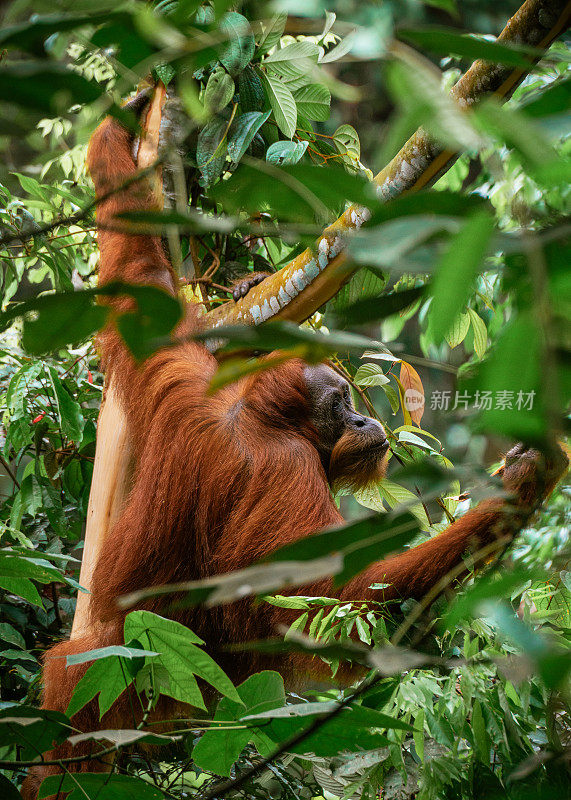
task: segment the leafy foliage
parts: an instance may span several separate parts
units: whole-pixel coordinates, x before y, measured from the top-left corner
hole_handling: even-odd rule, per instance
[[[95,697],[101,714],[123,693],[150,713],[161,694],[199,709],[159,736],[152,728],[75,733],[123,756],[111,775],[89,773],[46,780],[40,795],[69,790],[71,798],[236,797],[239,789],[245,797],[378,797],[399,799],[564,797],[568,788],[571,575],[568,570],[568,494],[562,489],[506,556],[483,575],[471,575],[454,601],[441,599],[430,607],[272,594],[287,576],[327,567],[340,583],[395,546],[434,536],[469,505],[459,486],[470,485],[476,501],[486,476],[474,466],[501,435],[540,443],[561,430],[570,392],[566,323],[570,307],[563,215],[568,204],[568,57],[557,43],[504,109],[491,101],[461,112],[445,91],[459,76],[459,65],[477,57],[517,68],[526,63],[530,50],[459,32],[442,21],[456,6],[448,0],[412,7],[395,4],[337,3],[341,20],[327,10],[323,26],[294,27],[318,7],[288,0],[275,15],[251,3],[232,11],[225,1],[163,0],[155,4],[78,4],[55,14],[50,4],[13,3],[1,33],[0,96],[10,128],[1,122],[0,229],[2,360],[0,603],[0,791],[10,799],[27,762],[73,735],[68,716]],[[301,328],[281,324],[217,331],[239,356],[224,362],[212,389],[259,367],[242,350],[274,350],[316,361],[327,353],[349,378],[355,399],[384,420],[398,470],[366,492],[338,498],[350,523],[295,544],[245,575],[192,587],[192,602],[243,596],[245,582],[260,601],[300,611],[284,637],[247,645],[279,658],[293,651],[311,655],[337,674],[347,661],[361,665],[368,677],[343,691],[332,684],[302,694],[287,694],[278,671],[263,671],[235,687],[198,637],[175,622],[141,610],[127,616],[124,646],[86,652],[68,663],[89,663],[66,715],[37,709],[41,652],[71,627],[103,384],[91,338],[109,318],[107,308],[97,304],[93,196],[84,169],[86,139],[103,110],[134,124],[120,109],[120,98],[151,70],[180,97],[183,108],[182,175],[173,174],[177,208],[133,220],[165,233],[188,292],[200,291],[212,306],[227,299],[227,285],[248,270],[276,271],[353,201],[371,210],[369,222],[346,242],[350,259],[361,268],[332,301]],[[419,124],[442,146],[466,151],[431,190],[382,203],[369,186],[360,153],[384,163]],[[180,304],[156,290],[117,286],[106,291],[134,297],[136,309],[120,319],[120,331],[139,359],[163,344],[180,317]],[[496,18],[458,8],[465,30],[497,30],[513,8],[497,3]],[[397,18],[399,39],[439,56],[443,74],[400,45],[381,71],[377,61],[388,54]],[[207,711],[206,687],[222,696],[212,715]]]

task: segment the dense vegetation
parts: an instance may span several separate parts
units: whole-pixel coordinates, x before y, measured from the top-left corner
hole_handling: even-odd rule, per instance
[[[232,280],[250,270],[276,271],[303,250],[352,201],[370,207],[373,217],[347,244],[355,277],[300,329],[281,325],[228,335],[229,346],[287,350],[313,360],[329,353],[349,378],[357,401],[385,422],[394,454],[389,477],[367,492],[338,498],[352,534],[341,545],[345,579],[381,553],[384,513],[403,506],[418,520],[417,541],[434,535],[485,494],[499,490],[485,471],[509,442],[521,438],[539,445],[561,434],[570,391],[567,320],[570,298],[564,212],[569,199],[568,49],[558,40],[503,107],[491,100],[462,112],[446,93],[475,57],[518,65],[529,56],[524,47],[493,47],[489,37],[459,35],[463,30],[497,33],[514,8],[510,3],[402,3],[312,2],[248,3],[233,11],[224,1],[164,0],[156,4],[75,3],[53,14],[53,3],[9,3],[0,37],[0,130],[1,387],[3,402],[0,460],[0,792],[13,798],[28,763],[71,734],[64,715],[38,711],[41,653],[69,631],[73,617],[103,382],[93,338],[106,316],[96,301],[97,252],[92,188],[84,167],[86,142],[97,121],[148,76],[175,86],[185,133],[172,161],[173,209],[145,220],[164,232],[188,296],[200,297],[211,309],[228,300]],[[364,681],[342,691],[332,684],[299,696],[286,693],[279,673],[261,672],[235,688],[186,628],[138,610],[128,617],[125,647],[101,650],[75,694],[70,713],[98,695],[101,712],[133,681],[143,706],[150,709],[159,692],[202,706],[196,675],[222,693],[217,707],[157,735],[142,730],[107,733],[102,748],[116,746],[118,755],[111,775],[67,777],[64,786],[75,798],[243,797],[302,798],[551,798],[569,796],[571,732],[569,708],[571,574],[568,570],[568,493],[561,486],[534,522],[501,557],[465,582],[457,594],[422,604],[343,604],[331,599],[266,595],[259,601],[299,608],[299,618],[276,648],[302,648],[329,662],[333,675],[343,659],[360,661],[368,671]],[[384,166],[418,125],[460,157],[432,189],[384,203],[371,188],[369,163]],[[151,295],[123,331],[141,358],[172,328],[178,309],[148,325],[159,300]],[[305,571],[332,548],[323,540],[296,553]],[[242,355],[223,363],[218,384],[253,368]],[[367,552],[363,519],[373,510],[380,534],[375,555]],[[133,745],[150,743],[143,755]]]

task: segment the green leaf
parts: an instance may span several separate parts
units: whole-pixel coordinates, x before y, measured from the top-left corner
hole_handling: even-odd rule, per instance
[[[242,15],[234,11],[230,11],[223,15],[219,25],[219,30],[228,37],[229,43],[220,56],[220,63],[233,75],[240,73],[249,63],[254,55],[255,47],[255,41],[248,20]]]
[[[333,134],[333,140],[337,150],[341,153],[348,153],[349,155],[353,155],[356,160],[359,160],[360,156],[360,142],[359,137],[356,131],[351,125],[343,124],[337,128]]]
[[[54,582],[70,582],[70,585],[77,585],[76,582],[69,579],[58,569],[40,557],[34,558],[28,557],[24,557],[3,549],[0,553],[0,581],[4,581],[4,577],[11,578],[24,578],[34,580],[44,584]]]
[[[79,404],[70,395],[61,381],[54,367],[48,366],[47,371],[51,381],[56,401],[61,430],[67,438],[77,442],[81,441],[85,421]]]
[[[21,106],[32,111],[46,115],[67,114],[69,107],[75,104],[88,104],[98,99],[103,91],[101,85],[89,81],[66,66],[45,60],[34,62],[18,61],[0,65],[0,101]]]
[[[214,118],[203,127],[198,136],[197,145],[197,164],[203,176],[206,186],[212,185],[222,173],[225,164],[227,151],[226,134],[228,123],[224,118]]]
[[[169,64],[157,64],[154,68],[154,72],[158,80],[162,82],[167,88],[171,80],[175,77],[176,73],[175,69]]]
[[[202,641],[187,628],[179,623],[169,620],[147,611],[135,611],[128,615],[125,621],[125,640],[136,639],[146,648],[160,653],[150,663],[151,671],[162,666],[168,675],[168,686],[161,691],[180,701],[205,708],[203,700],[194,676],[200,677],[224,695],[240,703],[240,698],[233,684],[224,672],[206,652],[195,644]]]
[[[241,705],[224,697],[219,703],[211,726],[195,746],[192,752],[193,761],[201,769],[219,775],[230,776],[233,765],[248,742],[253,741],[261,755],[268,755],[273,748],[273,742],[261,730],[257,731],[249,727],[230,730],[222,726],[218,727],[215,723],[236,721],[246,714],[255,714],[283,706],[285,702],[283,679],[277,672],[265,671],[253,675],[237,687],[237,691],[242,701]]]
[[[69,719],[62,713],[50,710],[40,709],[25,705],[19,705],[0,710],[0,747],[4,748],[16,745],[21,749],[19,755],[24,760],[36,759],[38,754],[51,750],[54,745],[60,743],[66,739],[72,729]]]
[[[488,735],[480,703],[475,701],[472,709],[471,726],[474,743],[474,748],[478,758],[485,764],[489,764],[490,756],[491,741]]]
[[[330,114],[331,94],[325,85],[313,83],[296,90],[293,95],[297,106],[298,113],[311,120],[318,121],[323,121],[328,119]]]
[[[474,349],[479,359],[483,358],[487,349],[487,329],[485,324],[481,318],[473,309],[469,308],[468,311],[469,318],[472,325],[474,341]]]
[[[228,154],[233,162],[238,163],[250,145],[256,134],[269,117],[271,112],[262,113],[258,111],[251,111],[243,114],[236,119],[232,126],[228,141]]]
[[[370,297],[356,302],[335,314],[335,324],[339,327],[355,325],[363,325],[373,321],[382,320],[407,308],[420,299],[424,294],[427,286],[419,286],[376,297]]]
[[[33,605],[43,608],[43,604],[42,599],[32,581],[26,578],[19,577],[19,578],[8,577],[0,574],[0,587],[10,594],[23,598]]]
[[[25,641],[22,635],[10,624],[2,622],[0,625],[0,640],[12,644],[21,649],[25,649],[26,647]]]
[[[535,59],[542,51],[514,43],[494,42],[472,35],[465,35],[456,33],[449,30],[435,27],[427,27],[422,29],[398,29],[398,37],[404,40],[420,46],[428,51],[443,55],[453,55],[461,56],[470,60],[484,59],[490,62],[510,66],[529,68],[530,64],[530,56]]]
[[[338,60],[348,54],[352,48],[355,38],[355,33],[351,32],[334,47],[328,50],[320,60],[320,63],[330,63]]]
[[[429,336],[435,344],[439,344],[448,332],[455,319],[465,305],[472,287],[475,277],[481,269],[494,229],[494,218],[486,211],[482,210],[471,215],[452,241],[441,260],[432,283],[431,293],[433,297],[429,312]]]
[[[75,773],[64,775],[52,775],[44,779],[39,792],[39,800],[58,794],[65,793],[67,800],[86,800],[86,798],[97,798],[97,800],[161,800],[164,796],[162,791],[148,782],[138,778],[126,775],[102,773]]]
[[[273,48],[279,41],[284,31],[288,16],[287,12],[282,12],[270,19],[268,23],[262,26],[262,34],[259,41],[257,51],[258,55],[263,55]]]
[[[316,165],[303,164],[280,166],[248,159],[248,164],[242,163],[229,179],[212,187],[209,194],[231,214],[243,211],[258,213],[262,210],[270,210],[283,220],[289,219],[306,223],[315,216],[321,222],[330,219],[330,213],[338,211],[347,199],[361,202],[368,197],[369,182],[360,176],[352,175],[341,169],[335,171],[335,181],[331,179],[329,171]]]
[[[319,756],[328,757],[335,756],[344,750],[354,752],[360,749],[369,750],[388,745],[388,738],[379,733],[379,729],[413,730],[410,725],[381,712],[355,705],[343,709],[300,743],[292,746],[291,752],[302,753],[313,753]],[[327,714],[336,708],[336,702],[317,702],[292,705],[260,714],[243,717],[242,720],[251,724],[259,723],[262,730],[270,736],[277,744],[286,741],[295,734],[310,726],[314,720]]]
[[[548,87],[542,89],[540,94],[522,107],[526,115],[539,118],[556,114],[567,113],[571,105],[571,79],[556,81]]]
[[[383,346],[365,337],[347,332],[336,331],[326,335],[307,328],[301,328],[293,323],[278,321],[270,322],[255,327],[242,325],[230,326],[222,326],[216,329],[216,338],[227,342],[222,349],[227,350],[240,349],[272,351],[276,349],[291,350],[295,351],[303,349],[306,355],[313,355],[316,361],[321,360],[325,355],[340,350],[352,352],[360,352],[365,348],[374,345],[377,349]],[[213,331],[203,331],[195,334],[194,339],[201,341],[212,339]]]
[[[538,570],[531,570],[527,567],[514,570],[499,576],[497,573],[480,575],[474,584],[466,588],[463,594],[455,596],[451,603],[447,612],[439,624],[440,630],[454,632],[461,621],[471,619],[482,614],[486,603],[492,603],[502,598],[511,599],[519,588],[521,592],[531,581],[541,579],[542,573]]]
[[[93,295],[85,292],[68,292],[68,293],[45,295],[36,299],[35,306],[39,313],[36,318],[27,318],[24,325],[22,340],[23,347],[32,354],[40,354],[55,350],[72,343],[79,343],[90,337],[105,325],[109,309],[94,305]]]
[[[291,139],[296,130],[297,116],[297,106],[291,91],[277,78],[270,75],[263,75],[263,81],[276,123],[284,135]]]
[[[177,226],[179,232],[200,233],[206,231],[211,231],[228,234],[235,230],[237,222],[221,214],[216,216],[206,214],[195,208],[187,207],[184,214],[173,210],[149,211],[140,211],[124,212],[116,216],[138,224],[145,225],[146,229],[156,235],[165,234],[170,226]]]
[[[403,505],[415,516],[423,527],[429,526],[430,522],[418,495],[384,477],[377,485],[380,493],[388,504],[390,508],[396,508]]]
[[[76,685],[71,699],[67,709],[67,714],[71,717],[99,694],[98,701],[100,718],[108,711],[117,699],[133,681],[133,677],[123,668],[119,657],[109,656],[95,661],[88,669]]]
[[[121,315],[117,325],[136,357],[143,357],[151,352],[154,339],[173,330],[182,315],[181,303],[165,291],[147,285],[130,285],[117,281],[104,286],[79,292],[67,292],[44,295],[22,303],[15,303],[6,311],[0,315],[0,330],[4,330],[15,318],[24,317],[23,343],[30,352],[40,354],[69,343],[71,335],[77,335],[82,339],[103,325],[107,318],[108,310],[93,306],[95,295],[114,297],[122,295],[133,297],[137,302],[137,311]],[[49,330],[55,318],[58,324],[54,330]],[[35,319],[29,319],[31,313],[38,313]],[[78,315],[78,319],[72,318],[72,313]],[[88,316],[88,324],[83,320]]]
[[[402,547],[418,533],[419,529],[418,523],[410,513],[404,513],[396,516],[392,514],[377,514],[337,528],[330,528],[306,538],[280,548],[268,556],[267,561],[301,561],[318,558],[337,551],[343,555],[343,569],[336,577],[336,585],[343,585],[371,563],[382,559],[385,555]]]
[[[113,656],[123,657],[131,660],[148,656],[153,657],[159,655],[156,652],[134,647],[128,647],[124,645],[115,645],[95,649],[67,656],[66,661],[67,666],[70,666],[83,663],[90,661],[94,661]]]
[[[359,386],[382,386],[389,383],[390,379],[384,374],[382,367],[376,364],[367,363],[360,366],[355,374],[354,379],[355,383]]]
[[[294,164],[300,161],[307,149],[308,141],[292,142],[294,141],[278,141],[271,145],[266,152],[266,160],[270,163],[281,165]]]
[[[234,82],[231,76],[221,67],[213,72],[210,76],[207,83],[204,96],[204,104],[210,113],[215,113],[225,108],[232,99],[235,91]]]
[[[470,317],[469,313],[462,313],[456,317],[453,325],[445,336],[447,342],[452,349],[462,343],[467,335],[470,325]]]
[[[261,79],[254,66],[249,65],[240,73],[239,80],[239,87],[240,105],[243,112],[262,111],[265,100],[265,95]]]
[[[493,430],[515,440],[521,440],[541,445],[548,427],[547,412],[556,393],[556,387],[546,380],[544,372],[544,352],[543,335],[536,317],[531,311],[512,320],[505,326],[491,354],[481,364],[475,376],[465,381],[460,388],[470,391],[491,392],[492,406],[483,410],[478,425],[480,429]]]
[[[400,401],[399,396],[395,389],[391,386],[387,385],[382,387],[390,403],[393,414],[397,413],[400,407]]]
[[[290,43],[285,47],[277,50],[271,55],[264,60],[264,65],[275,64],[288,61],[295,61],[308,58],[317,63],[319,55],[319,47],[314,43],[307,41]]]

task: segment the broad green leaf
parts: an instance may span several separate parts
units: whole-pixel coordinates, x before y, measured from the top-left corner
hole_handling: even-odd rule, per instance
[[[204,126],[198,136],[196,157],[198,166],[202,174],[206,185],[210,185],[219,178],[223,171],[226,159],[227,149],[226,135],[229,122],[223,118],[218,117],[213,119]]]
[[[38,755],[52,749],[53,745],[64,741],[72,730],[71,721],[63,714],[57,711],[35,708],[26,704],[0,709],[0,747],[4,748],[16,745],[20,748],[19,757],[25,760],[38,758]]]
[[[287,219],[306,223],[315,217],[321,222],[330,219],[330,214],[339,210],[346,199],[359,201],[367,196],[368,184],[364,179],[341,170],[336,171],[335,181],[332,181],[328,171],[312,164],[302,164],[281,166],[250,160],[245,164],[243,159],[240,166],[229,179],[211,188],[210,194],[231,214],[243,211],[258,213],[262,210],[270,210],[283,220]]]
[[[452,240],[441,260],[432,282],[431,293],[433,297],[429,312],[429,336],[438,345],[448,332],[455,319],[465,305],[477,274],[482,268],[494,229],[494,220],[487,211],[480,211],[471,215],[458,233]]]
[[[539,55],[541,51],[518,44],[502,42],[494,42],[472,35],[465,35],[456,33],[449,30],[435,27],[428,27],[421,29],[398,29],[398,37],[421,47],[431,52],[443,55],[454,54],[471,60],[484,59],[490,62],[512,66],[529,68],[529,56]]]
[[[238,163],[250,145],[256,134],[269,117],[271,112],[262,113],[258,111],[251,111],[243,114],[236,119],[231,127],[228,139],[228,154],[232,161]]]
[[[397,508],[403,505],[416,517],[423,527],[429,526],[430,522],[427,517],[426,512],[417,494],[416,494],[384,477],[378,484],[379,491],[388,504],[391,509]]]
[[[341,553],[343,557],[343,568],[334,581],[338,585],[342,585],[370,564],[381,559],[387,554],[405,545],[419,530],[418,523],[410,513],[396,515],[390,514],[377,514],[337,528],[330,528],[306,538],[280,548],[267,557],[267,561],[290,561],[314,559],[335,552]]]
[[[0,32],[0,47],[5,48],[13,47],[44,58],[46,53],[45,46],[46,40],[54,34],[76,29],[87,26],[93,26],[109,20],[109,11],[92,14],[56,14],[42,15],[36,14],[28,21],[6,26]]]
[[[384,319],[410,306],[423,296],[427,286],[420,286],[376,297],[371,297],[358,301],[336,313],[337,326],[346,326],[366,324],[370,322]]]
[[[39,792],[39,800],[64,792],[68,800],[86,800],[86,798],[97,798],[97,800],[162,800],[164,794],[160,789],[143,780],[133,776],[103,773],[76,773],[64,775],[52,775],[44,779]]]
[[[331,63],[340,59],[349,53],[351,50],[355,41],[355,33],[351,32],[345,37],[334,47],[330,49],[321,57],[320,62],[321,64],[326,63]]]
[[[532,443],[541,444],[547,428],[547,409],[551,407],[552,398],[557,396],[557,387],[548,379],[549,373],[544,372],[544,352],[543,335],[535,314],[531,311],[511,320],[503,329],[491,353],[479,366],[476,375],[462,383],[461,390],[491,392],[492,406],[482,411],[479,426],[487,430],[493,430],[515,440],[522,440]]]
[[[293,96],[291,92],[279,79],[269,75],[263,75],[263,81],[276,123],[284,135],[291,139],[295,132],[297,120],[297,107]]]
[[[378,730],[397,729],[411,731],[411,726],[404,722],[381,712],[355,705],[343,709],[300,743],[291,747],[292,752],[301,753],[313,753],[320,756],[329,757],[336,755],[345,750],[353,752],[357,749],[369,750],[387,745],[389,740]],[[336,708],[335,702],[320,702],[291,705],[260,714],[243,717],[243,721],[253,724],[259,723],[262,729],[278,744],[285,741],[305,727],[309,727],[316,718],[322,717]]]
[[[347,332],[338,331],[325,335],[311,329],[303,328],[288,322],[276,321],[257,326],[222,326],[216,329],[216,339],[227,340],[224,350],[241,349],[272,351],[276,349],[293,350],[307,344],[309,353],[313,353],[316,359],[320,360],[327,354],[340,350],[359,352],[372,345],[382,347],[380,343],[376,343],[368,338]],[[194,338],[201,341],[212,339],[212,331],[203,331],[195,334]]]
[[[372,214],[367,227],[372,227],[391,220],[406,217],[428,214],[449,217],[463,217],[471,214],[486,207],[485,201],[480,197],[475,195],[464,196],[451,191],[440,191],[430,190],[417,194],[408,194],[383,203],[379,203],[371,207]]]
[[[294,92],[294,97],[297,107],[298,113],[311,120],[318,121],[323,121],[329,118],[330,113],[331,95],[329,91],[324,85],[314,83],[303,87]]]
[[[242,701],[241,705],[224,697],[219,703],[211,726],[195,746],[192,753],[194,763],[201,769],[220,775],[230,776],[233,765],[248,742],[253,741],[261,755],[268,755],[274,747],[273,741],[266,736],[261,728],[257,731],[251,727],[227,729],[222,725],[218,726],[215,723],[236,721],[246,714],[255,714],[283,706],[285,702],[283,679],[277,672],[264,671],[251,676],[236,688]]]
[[[43,604],[42,599],[32,581],[23,577],[10,577],[0,574],[0,587],[10,594],[23,598],[33,605],[43,608]]]
[[[210,113],[216,113],[226,107],[233,97],[235,91],[234,82],[231,76],[221,67],[213,72],[210,76],[207,83],[204,95],[204,104]]]
[[[76,582],[69,578],[62,572],[41,557],[33,558],[19,555],[3,549],[0,553],[0,581],[4,581],[4,578],[24,578],[34,580],[44,584],[54,582],[67,582],[71,585],[77,586]]]
[[[233,75],[240,73],[249,63],[254,55],[255,43],[249,22],[244,16],[231,10],[222,16],[219,26],[220,31],[228,37],[229,43],[220,56],[220,63]]]
[[[556,81],[548,87],[542,87],[541,93],[529,102],[522,106],[523,110],[528,116],[541,118],[541,117],[568,112],[571,105],[571,79]]]
[[[482,359],[487,349],[487,329],[485,324],[481,318],[473,309],[469,308],[468,311],[469,318],[472,325],[474,341],[474,349],[478,358]]]
[[[486,724],[484,720],[480,703],[475,701],[472,709],[471,726],[474,744],[474,748],[479,759],[485,764],[489,763],[491,745],[491,741],[486,729]]]
[[[23,329],[22,344],[27,351],[34,354],[46,353],[72,343],[80,343],[91,336],[105,325],[109,310],[93,304],[93,295],[85,292],[68,292],[70,293],[45,295],[37,299],[36,307],[41,311],[36,318],[27,318]]]
[[[307,141],[294,142],[292,141],[279,141],[271,144],[266,153],[266,159],[268,162],[280,165],[295,164],[300,161],[306,151],[308,145]]]
[[[148,231],[157,234],[165,234],[170,226],[178,226],[179,232],[200,233],[206,231],[212,231],[220,233],[230,233],[235,230],[237,221],[220,214],[215,216],[204,213],[194,208],[186,207],[184,214],[173,210],[151,211],[141,211],[125,212],[118,215],[122,218],[145,226]]]
[[[558,154],[535,120],[531,120],[522,112],[510,107],[501,106],[491,98],[474,108],[474,114],[483,129],[499,139],[518,153],[526,167],[537,179],[550,185],[562,184],[571,179],[571,167],[568,159]]]
[[[454,348],[463,342],[468,332],[470,325],[470,317],[469,313],[461,313],[456,318],[452,326],[445,337],[447,342],[452,349]]]
[[[77,442],[81,441],[83,429],[85,424],[80,405],[70,395],[61,381],[54,367],[48,366],[47,370],[53,388],[56,401],[58,414],[62,433],[69,439]]]
[[[1,640],[22,649],[26,649],[26,644],[22,635],[10,624],[3,622],[0,625],[0,640]]]
[[[240,74],[239,79],[239,87],[240,105],[243,112],[262,111],[265,100],[265,95],[261,79],[256,69],[249,64]]]
[[[195,643],[199,639],[189,629],[179,623],[161,617],[146,611],[135,611],[128,615],[125,621],[125,640],[136,639],[144,647],[160,654],[150,662],[150,668],[163,667],[169,675],[169,695],[181,701],[204,708],[204,703],[200,692],[197,687],[194,676],[200,677],[225,696],[240,702],[239,695],[229,678],[210,656]]]
[[[115,645],[95,649],[67,656],[66,661],[67,666],[89,662],[98,660],[112,656],[116,656],[130,659],[134,659],[157,656],[156,652],[133,647],[128,647],[124,645]]]
[[[337,128],[333,134],[333,140],[336,147],[341,153],[346,152],[353,155],[358,160],[360,157],[360,142],[359,137],[355,129],[350,124],[343,124]]]
[[[71,717],[99,694],[98,701],[100,718],[108,711],[117,699],[133,681],[127,670],[123,670],[120,657],[115,656],[110,656],[94,661],[76,685],[66,713]]]
[[[343,310],[351,306],[355,302],[369,298],[378,298],[385,288],[388,281],[388,276],[366,268],[362,268],[342,288],[333,299],[333,309],[336,311]]]
[[[380,386],[389,383],[390,379],[384,374],[382,367],[376,364],[367,363],[360,366],[355,374],[354,379],[355,383],[359,386]]]
[[[264,64],[275,64],[286,61],[294,61],[308,58],[317,63],[319,55],[319,49],[317,45],[308,41],[296,42],[287,45],[283,48],[277,50],[264,60]]]
[[[88,104],[98,99],[102,93],[101,85],[89,81],[66,66],[43,59],[37,62],[25,61],[14,61],[0,66],[0,101],[18,105],[35,112],[46,115],[67,114],[70,106],[76,104]]]
[[[262,33],[259,40],[257,51],[258,55],[263,55],[273,48],[279,41],[283,33],[288,16],[287,12],[281,12],[270,19],[267,24],[263,24]]]

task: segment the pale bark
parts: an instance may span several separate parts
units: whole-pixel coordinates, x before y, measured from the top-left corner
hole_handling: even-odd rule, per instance
[[[207,314],[206,319],[212,327],[232,323],[258,324],[268,319],[285,319],[300,323],[334,296],[357,268],[346,262],[344,251],[346,233],[360,226],[367,217],[366,209],[352,206],[318,238],[315,248],[306,250],[279,271],[251,290],[245,298],[223,304]],[[89,506],[80,584],[88,590],[94,565],[107,533],[120,512],[128,489],[130,456],[126,421],[110,386],[99,417],[96,456]],[[374,179],[379,187],[379,195],[386,200],[430,186],[454,163],[459,154],[442,148],[420,128],[405,144],[393,159]],[[500,41],[531,45],[543,51],[568,26],[571,13],[571,4],[558,0],[527,0],[508,22],[499,37]],[[531,69],[514,68],[477,60],[454,87],[452,93],[461,106],[470,106],[479,99],[492,94],[501,100],[508,98]],[[141,144],[138,161],[142,168],[152,163],[157,154],[160,113],[164,100],[164,89],[159,87],[146,121],[148,136]],[[71,636],[77,636],[87,626],[88,596],[80,592]]]
[[[127,420],[112,384],[106,387],[98,419],[96,450],[86,523],[83,554],[79,582],[84,589],[90,589],[92,575],[106,536],[121,512],[130,484],[132,455],[129,441]],[[149,167],[157,159],[162,108],[166,99],[166,92],[161,83],[156,89],[144,125],[146,136],[140,140],[137,156],[138,166],[142,169]],[[89,594],[79,591],[71,634],[71,639],[85,634],[89,627]],[[152,178],[157,207],[162,207],[163,199],[161,170],[157,169]]]

